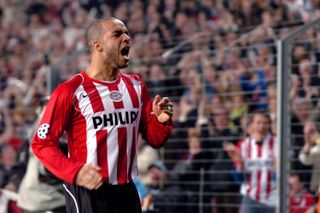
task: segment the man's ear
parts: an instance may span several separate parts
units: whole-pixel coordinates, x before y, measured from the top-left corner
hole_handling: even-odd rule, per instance
[[[100,52],[104,51],[103,50],[103,48],[100,42],[96,41],[93,42],[93,47],[99,51]]]

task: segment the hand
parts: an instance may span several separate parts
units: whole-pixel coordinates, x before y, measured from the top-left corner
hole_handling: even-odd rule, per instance
[[[207,109],[208,103],[207,105],[208,101],[206,97],[202,97],[200,100],[199,106],[198,109],[198,118],[207,118],[208,116]]]
[[[191,112],[193,108],[192,103],[190,103],[184,95],[180,100],[179,105],[179,117],[181,117],[186,118],[190,112]]]
[[[15,184],[11,182],[10,182],[4,186],[4,189],[15,192],[17,191],[17,188]]]
[[[304,132],[305,142],[309,144],[313,144],[313,143],[319,136],[319,132],[317,131],[315,123],[311,121],[309,121],[305,123],[304,128]]]
[[[153,111],[157,118],[160,123],[164,123],[168,121],[172,118],[173,114],[173,104],[169,98],[167,97],[162,98],[158,95],[156,95],[155,99],[153,102]]]
[[[223,146],[224,151],[226,151],[229,157],[235,164],[236,169],[239,171],[243,171],[244,167],[244,161],[241,155],[241,153],[240,151],[233,143],[229,142],[225,142],[224,141]]]
[[[314,213],[316,211],[316,207],[312,206],[308,208],[305,213]]]
[[[89,163],[91,164],[85,164],[79,171],[76,178],[76,184],[80,186],[82,186],[90,190],[95,189],[97,189],[103,184],[102,177],[99,172],[101,168],[95,164],[93,163]]]
[[[151,206],[153,203],[154,197],[150,194],[148,194],[143,200],[142,205],[142,209],[147,210],[149,210]]]
[[[223,145],[223,150],[227,152],[229,157],[235,162],[240,161],[242,161],[242,159],[240,151],[238,149],[233,143],[229,142],[224,142]]]

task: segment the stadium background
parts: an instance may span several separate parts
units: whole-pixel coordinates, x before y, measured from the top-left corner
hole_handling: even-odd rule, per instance
[[[0,163],[0,188],[17,192],[24,170],[14,166],[23,156],[19,155],[19,150],[30,141],[30,132],[37,116],[36,111],[43,97],[47,96],[58,83],[67,79],[86,67],[89,61],[84,34],[84,30],[93,19],[114,16],[124,21],[128,27],[133,45],[130,51],[131,62],[129,67],[124,71],[141,75],[148,85],[152,96],[156,94],[170,97],[175,101],[174,131],[165,148],[158,151],[152,150],[141,141],[139,152],[140,174],[143,183],[158,185],[150,191],[160,198],[156,204],[158,208],[172,209],[176,207],[188,207],[190,212],[219,212],[220,207],[226,207],[224,211],[234,212],[240,202],[239,183],[232,178],[232,164],[223,149],[223,142],[230,141],[235,143],[246,135],[248,115],[256,110],[263,110],[272,117],[272,131],[276,136],[277,88],[277,40],[320,16],[320,3],[315,0],[141,0],[114,1],[58,0],[0,0],[0,144],[1,148]],[[320,60],[320,27],[316,24],[292,41],[293,48],[287,57],[292,61],[291,74],[287,80],[291,85],[287,96],[290,101],[287,109],[290,113],[290,146],[287,152],[290,162],[290,172],[298,173],[305,186],[316,198],[319,182],[311,184],[311,177],[319,167],[320,161],[310,166],[305,165],[297,158],[304,145],[304,125],[310,116],[318,123],[320,73],[318,64]],[[198,134],[197,128],[204,123],[208,124],[209,135]],[[155,179],[150,178],[150,164],[159,169]],[[230,133],[217,132],[215,127],[227,125]],[[203,143],[210,144],[208,149],[200,149]],[[213,157],[204,157],[206,152],[211,152]],[[182,194],[188,197],[187,201],[182,198]]]

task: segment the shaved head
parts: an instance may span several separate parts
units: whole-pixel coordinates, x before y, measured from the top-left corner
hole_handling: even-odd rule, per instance
[[[107,66],[107,69],[116,70],[124,68],[128,66],[129,59],[130,43],[130,37],[127,29],[124,23],[120,20],[113,17],[94,20],[87,29],[86,33],[86,37],[92,61],[96,64],[101,64],[98,66]]]
[[[104,23],[107,23],[113,21],[119,20],[113,17],[109,17],[111,18],[100,19],[95,21],[91,23],[87,29],[86,34],[87,43],[89,47],[92,47],[92,43],[95,41],[101,41],[101,38],[104,33],[105,33],[106,29],[106,27],[104,27]]]

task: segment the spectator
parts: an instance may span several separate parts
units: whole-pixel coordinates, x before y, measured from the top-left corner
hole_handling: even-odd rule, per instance
[[[147,186],[149,188],[149,192],[152,197],[152,202],[150,206],[150,209],[160,213],[173,213],[188,212],[188,208],[184,205],[187,201],[186,194],[175,184],[170,184],[169,174],[167,169],[161,161],[158,161],[150,165],[149,170],[149,174],[152,180]],[[148,202],[149,196],[147,196],[145,201]]]
[[[0,158],[1,159],[0,164],[0,188],[3,188],[12,191],[16,192],[18,188],[19,184],[21,180],[20,179],[18,175],[17,177],[18,172],[16,167],[15,167],[17,156],[17,152],[14,148],[13,146],[6,144],[1,147]]]
[[[140,134],[138,138],[137,149],[137,162],[139,174],[139,180],[142,184],[147,185],[151,182],[151,178],[148,174],[149,166],[155,162],[159,161],[159,155],[158,151],[154,149],[147,145],[146,141],[143,139],[141,135]]]
[[[265,72],[262,70],[257,71],[249,70],[245,72],[240,76],[240,83],[241,89],[245,92],[247,100],[251,103],[249,107],[250,111],[259,110],[266,110],[267,106],[266,99],[267,93],[266,95],[267,83],[265,77]]]
[[[309,59],[304,59],[299,62],[300,89],[298,93],[299,97],[304,97],[309,100],[319,99],[320,97],[319,91],[317,87],[320,83],[320,79],[317,75],[314,70],[314,67]],[[317,103],[313,103],[314,106]]]
[[[208,170],[209,168],[208,177],[208,181],[210,184],[206,188],[210,189],[210,192],[216,194],[212,197],[215,199],[217,212],[236,212],[238,208],[228,206],[228,204],[233,204],[236,206],[238,198],[239,185],[235,183],[232,173],[233,165],[231,160],[228,155],[228,153],[223,150],[223,144],[227,142],[235,144],[238,138],[238,136],[234,134],[230,126],[229,112],[224,107],[220,106],[213,106],[211,112],[212,114],[208,115],[204,114],[205,110],[200,108],[207,106],[202,102],[199,107],[200,110],[198,123],[201,125],[201,136],[203,139],[201,146],[206,157],[209,161]],[[210,123],[206,117],[213,116],[213,123]]]
[[[315,201],[313,195],[307,191],[307,190],[304,186],[303,181],[302,183],[298,174],[291,174],[289,179],[290,189],[290,213],[306,213],[306,211],[310,208],[312,208],[315,203]]]
[[[293,110],[293,114],[291,118],[291,130],[292,134],[291,137],[292,157],[293,159],[297,159],[299,158],[299,154],[305,143],[304,136],[304,131],[303,133],[304,126],[309,119],[312,114],[312,105],[310,101],[304,98],[300,98],[295,100],[292,104]],[[309,188],[309,186],[311,179],[311,175],[312,165],[303,164],[299,161],[292,161],[291,163],[291,167],[293,171],[298,172],[300,173],[302,181],[306,183],[306,187]]]
[[[299,159],[302,164],[309,166],[313,166],[311,178],[310,189],[311,192],[315,192],[318,190],[319,186],[319,182],[320,176],[319,172],[320,168],[320,163],[319,159],[320,155],[320,143],[318,139],[320,138],[320,134],[316,127],[315,123],[311,121],[309,121],[305,123],[303,131],[304,133],[304,145],[299,154]]]
[[[29,146],[29,140],[27,143],[26,150],[28,157],[26,160],[27,164],[26,172],[23,178],[19,188],[18,206],[23,210],[23,213],[43,213],[49,211],[53,213],[66,213],[65,204],[65,198],[63,192],[63,188],[61,180],[57,178],[45,168],[32,152]],[[48,101],[48,96],[42,100],[42,105],[39,109],[38,119],[35,123],[33,129],[30,139],[33,135],[37,127],[47,101]],[[62,148],[66,154],[67,151],[66,143],[63,143]]]
[[[207,190],[201,189],[200,185],[203,185],[205,182],[204,170],[208,169],[208,164],[209,163],[205,162],[207,158],[203,149],[201,139],[201,131],[195,128],[189,128],[188,131],[187,141],[188,147],[183,153],[182,159],[179,159],[172,170],[171,177],[171,181],[179,183],[180,188],[187,193],[188,197],[188,203],[198,203],[200,199],[198,194],[200,189],[206,191]],[[178,204],[182,207],[184,207],[186,212],[198,212],[200,211],[197,205],[188,206],[184,204]],[[203,199],[207,205],[210,201],[210,196],[204,196]],[[208,211],[208,207],[204,207],[203,211]],[[198,181],[200,182],[198,185]],[[203,171],[203,173],[200,172]]]
[[[240,131],[240,119],[248,113],[248,105],[243,95],[236,95],[232,97],[232,104],[230,114],[230,118],[235,129],[238,134]]]
[[[275,213],[276,191],[275,175],[276,155],[275,137],[270,134],[270,120],[269,116],[261,112],[254,112],[251,118],[249,129],[249,136],[239,142],[237,147],[231,143],[225,143],[224,148],[234,162],[236,169],[238,178],[242,180],[241,191],[242,197],[243,195],[240,211],[240,213]]]
[[[306,59],[308,56],[307,51],[305,46],[301,44],[298,44],[293,47],[292,56],[292,63],[296,65],[298,65],[299,64],[301,60]],[[299,75],[299,66],[293,66],[292,69],[292,73],[296,75]]]
[[[151,97],[153,97],[157,94],[158,94],[162,97],[169,93],[166,90],[166,80],[165,73],[161,65],[159,64],[153,64],[150,69],[150,71],[149,80],[146,82],[150,89],[150,93]]]

